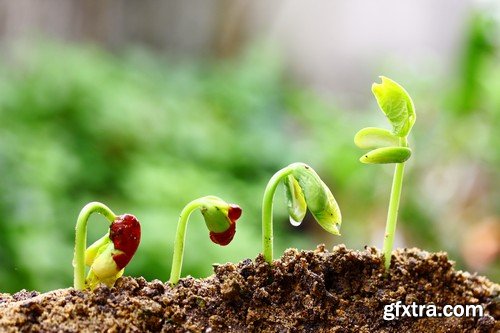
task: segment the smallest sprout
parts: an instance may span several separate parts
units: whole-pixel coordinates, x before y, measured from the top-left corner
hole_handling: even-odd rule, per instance
[[[303,163],[293,163],[275,173],[268,183],[264,193],[262,211],[262,232],[263,254],[266,261],[271,265],[273,258],[273,225],[272,210],[275,191],[280,182],[284,183],[287,202],[287,206],[291,224],[295,226],[300,225],[308,209],[323,229],[332,234],[336,235],[340,235],[339,229],[341,224],[341,213],[337,203],[333,195],[327,185],[322,181],[317,173],[309,166]]]
[[[204,218],[205,223],[209,231],[209,237],[215,243],[222,246],[228,245],[232,240],[235,234],[236,228],[236,221],[240,218],[242,211],[238,205],[230,204],[215,196],[205,196],[192,201],[184,207],[179,218],[174,246],[174,250],[171,273],[169,281],[171,285],[177,284],[179,280],[183,261],[184,247],[187,223],[192,212],[199,208]]]
[[[78,218],[76,227],[75,250],[73,263],[74,267],[74,285],[75,289],[82,290],[86,288],[94,289],[99,283],[103,283],[111,287],[119,277],[123,275],[125,266],[129,263],[139,246],[141,233],[140,224],[134,215],[126,214],[117,216],[103,203],[93,202],[86,205],[82,210]],[[109,231],[85,250],[86,244],[87,223],[90,215],[95,212],[104,215],[110,223]],[[86,279],[84,278],[85,270],[84,264],[90,268]]]

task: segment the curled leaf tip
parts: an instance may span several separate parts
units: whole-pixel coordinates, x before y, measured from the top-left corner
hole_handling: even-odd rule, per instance
[[[415,113],[412,99],[404,88],[394,81],[384,76],[380,76],[382,83],[374,83],[372,86],[372,91],[380,108],[388,118],[393,128],[393,134],[399,137],[406,137],[410,131],[415,121]]]

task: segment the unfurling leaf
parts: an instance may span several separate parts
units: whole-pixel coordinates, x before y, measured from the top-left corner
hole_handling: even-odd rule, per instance
[[[339,229],[341,224],[341,215],[339,207],[330,190],[313,169],[307,165],[303,164],[298,164],[293,170],[292,174],[302,189],[305,199],[308,208],[321,227],[330,233],[337,235],[340,235]]]
[[[384,147],[399,146],[399,138],[391,133],[390,131],[383,129],[371,127],[366,127],[357,132],[354,138],[354,142],[359,148],[366,149],[374,149]]]
[[[303,192],[297,180],[292,175],[288,175],[284,180],[286,198],[288,211],[292,225],[296,226],[300,225],[306,214],[307,210],[307,205],[304,196]]]
[[[413,102],[406,90],[398,84],[387,77],[381,76],[382,82],[381,84],[375,83],[372,86],[372,91],[376,99],[381,110],[385,113],[393,128],[393,134],[399,137],[406,137],[410,131],[416,119]]]
[[[402,163],[409,159],[411,155],[411,149],[404,147],[387,147],[383,148],[379,148],[371,151],[362,156],[359,160],[363,163],[370,164],[381,164],[398,163]]]

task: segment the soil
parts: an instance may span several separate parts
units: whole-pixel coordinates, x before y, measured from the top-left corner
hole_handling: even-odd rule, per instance
[[[112,289],[101,285],[93,291],[78,291],[71,288],[44,293],[22,291],[12,295],[0,293],[0,332],[85,332],[89,331],[112,332],[374,332],[500,332],[499,285],[483,277],[454,270],[445,253],[430,253],[415,249],[398,250],[394,254],[390,272],[385,275],[380,253],[375,248],[367,248],[363,251],[352,251],[338,245],[330,252],[320,246],[314,251],[299,251],[290,249],[270,267],[260,255],[253,261],[248,259],[236,264],[214,265],[214,275],[204,279],[184,278],[173,288],[158,280],[148,282],[142,278],[122,277]],[[440,309],[446,304],[480,304],[486,313],[483,317],[419,318],[401,317],[391,321],[383,320],[384,305],[397,301],[407,304],[434,304]]]

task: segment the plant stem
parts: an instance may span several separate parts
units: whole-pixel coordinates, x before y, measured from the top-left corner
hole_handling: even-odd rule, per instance
[[[179,280],[182,267],[183,259],[185,238],[186,236],[187,223],[192,212],[205,204],[204,198],[199,198],[192,201],[187,205],[183,209],[179,217],[176,234],[172,264],[171,272],[169,282],[171,285],[175,285]]]
[[[279,183],[294,170],[291,166],[296,166],[293,164],[282,169],[275,173],[269,181],[266,187],[263,198],[262,209],[262,234],[263,256],[267,263],[272,264],[273,258],[273,200],[276,189]]]
[[[82,209],[78,217],[75,231],[75,244],[73,264],[74,268],[74,288],[80,290],[85,289],[85,253],[86,247],[87,225],[88,219],[93,212],[103,215],[111,224],[116,219],[116,215],[104,204],[97,202],[91,202]]]
[[[391,262],[392,251],[394,242],[399,206],[400,199],[403,180],[404,169],[405,163],[397,163],[395,169],[391,191],[389,206],[384,239],[383,250],[386,270],[389,270]],[[400,138],[400,146],[407,146],[406,138]]]

